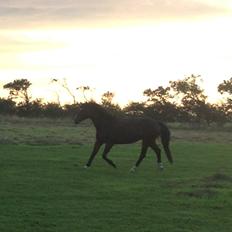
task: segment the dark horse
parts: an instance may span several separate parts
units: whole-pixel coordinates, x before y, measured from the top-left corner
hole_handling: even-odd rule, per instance
[[[148,117],[124,116],[115,116],[111,114],[106,110],[102,107],[96,103],[91,102],[89,103],[84,103],[80,105],[78,112],[75,118],[75,123],[77,124],[84,120],[88,118],[92,120],[93,123],[96,128],[96,141],[91,155],[85,167],[90,167],[93,160],[102,145],[105,144],[105,146],[102,157],[107,162],[115,168],[117,168],[113,161],[108,158],[107,156],[110,150],[114,144],[126,144],[133,143],[137,141],[142,140],[142,147],[140,155],[136,163],[132,168],[131,171],[135,171],[135,168],[138,167],[141,162],[145,157],[148,147],[151,147],[155,152],[157,156],[157,161],[160,168],[162,169],[163,167],[161,160],[161,152],[160,148],[156,145],[156,139],[160,137],[165,152],[170,163],[174,163],[172,157],[169,147],[170,137],[170,132],[166,125],[160,122],[158,122]]]

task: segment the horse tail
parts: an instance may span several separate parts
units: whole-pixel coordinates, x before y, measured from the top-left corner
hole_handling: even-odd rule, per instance
[[[169,148],[170,139],[171,135],[170,131],[166,125],[164,123],[160,122],[159,122],[161,130],[161,136],[160,134],[162,144],[167,157],[170,163],[173,163],[173,160],[171,152]]]

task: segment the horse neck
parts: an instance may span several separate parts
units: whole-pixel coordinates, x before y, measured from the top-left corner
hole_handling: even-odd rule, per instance
[[[113,121],[114,117],[106,112],[98,112],[98,113],[91,116],[90,119],[91,119],[93,123],[96,128],[96,129],[100,129],[100,128],[104,127]]]

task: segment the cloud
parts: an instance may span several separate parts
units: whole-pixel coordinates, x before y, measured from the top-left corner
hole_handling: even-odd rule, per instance
[[[77,1],[71,0],[43,0],[39,1],[33,0],[10,0],[0,2],[0,24],[1,28],[6,27],[45,25],[48,24],[50,25],[58,23],[68,26],[77,23],[78,25],[85,24],[90,24],[114,22],[131,21],[138,21],[142,20],[153,21],[180,19],[184,19],[203,16],[205,17],[213,15],[222,15],[227,13],[228,9],[226,6],[215,4],[211,4],[201,0],[138,0],[87,0],[81,0]]]
[[[56,42],[43,39],[39,40],[32,40],[26,36],[21,34],[17,32],[13,33],[6,33],[0,32],[0,51],[1,55],[6,54],[10,54],[10,53],[14,54],[16,52],[30,52],[44,50],[44,49],[49,50],[62,48],[66,45],[62,43],[57,41]]]

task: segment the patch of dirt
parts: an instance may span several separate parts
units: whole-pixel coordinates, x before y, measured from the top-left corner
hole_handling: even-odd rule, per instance
[[[178,195],[193,197],[198,198],[210,198],[214,197],[217,193],[216,191],[206,188],[202,188],[204,189],[197,189],[192,191],[186,192],[179,192]]]
[[[13,140],[8,138],[0,138],[0,144],[15,144],[17,143]]]
[[[207,182],[212,182],[210,183],[215,182],[231,182],[232,184],[232,177],[221,173],[217,173],[213,175],[205,178],[204,181]]]
[[[224,174],[222,173],[217,173],[213,175],[202,179],[200,184],[194,184],[190,186],[192,190],[188,191],[182,191],[177,193],[177,195],[192,197],[199,198],[211,198],[218,194],[219,192],[214,189],[224,188],[228,186],[227,183],[232,183],[232,177]]]

